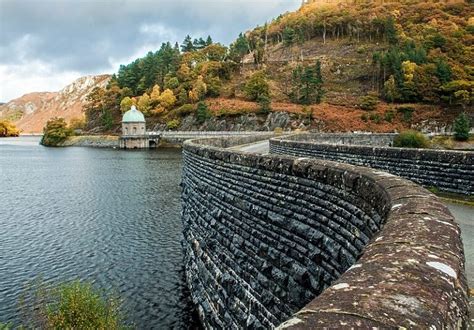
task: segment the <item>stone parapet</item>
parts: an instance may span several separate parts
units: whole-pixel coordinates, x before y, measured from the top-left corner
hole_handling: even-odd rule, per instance
[[[302,134],[294,136],[270,139],[270,152],[274,154],[281,154],[302,157],[311,157],[336,161],[383,170],[388,172],[411,180],[426,187],[435,187],[441,191],[472,196],[474,195],[474,152],[468,151],[453,151],[443,150],[398,148],[390,147],[389,134],[355,135],[351,138],[339,135],[323,134]]]

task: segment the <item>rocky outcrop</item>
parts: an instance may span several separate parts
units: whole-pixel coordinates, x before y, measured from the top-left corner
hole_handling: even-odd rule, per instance
[[[110,79],[110,75],[98,75],[81,77],[65,87],[61,91],[55,92],[33,93],[27,94],[0,106],[0,118],[10,120],[24,133],[40,133],[48,120],[54,117],[63,117],[68,121],[74,118],[83,118],[83,106],[86,101],[87,95],[96,87],[105,87]]]

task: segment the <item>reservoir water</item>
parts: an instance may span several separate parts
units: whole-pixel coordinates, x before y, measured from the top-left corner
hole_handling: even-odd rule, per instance
[[[40,277],[49,285],[77,279],[90,281],[98,288],[117,293],[123,300],[123,308],[129,322],[141,329],[191,328],[197,326],[184,279],[181,244],[180,198],[181,154],[179,150],[131,151],[84,148],[46,148],[38,145],[39,137],[0,138],[0,322],[18,324],[18,298],[27,283]],[[449,208],[461,226],[466,258],[466,271],[470,286],[474,287],[474,208],[451,204]]]
[[[123,301],[123,306],[128,322],[139,328],[185,328],[193,326],[192,308],[185,285],[181,246],[180,195],[181,155],[179,150],[137,151],[102,150],[89,148],[46,148],[38,145],[39,137],[0,138],[0,322],[18,324],[18,297],[28,282],[41,276],[47,285],[76,279],[91,281],[95,287],[118,294]]]

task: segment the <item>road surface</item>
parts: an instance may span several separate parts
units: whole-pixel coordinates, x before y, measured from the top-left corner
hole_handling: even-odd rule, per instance
[[[230,149],[238,151],[253,153],[266,154],[270,153],[269,152],[269,140],[262,140],[264,141],[259,141],[254,143],[236,146],[229,148]]]

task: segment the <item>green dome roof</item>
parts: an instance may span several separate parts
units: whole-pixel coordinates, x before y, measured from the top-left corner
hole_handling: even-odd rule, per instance
[[[122,120],[123,123],[128,122],[145,122],[145,120],[144,116],[141,112],[137,110],[135,106],[132,106],[131,109],[124,114]]]

